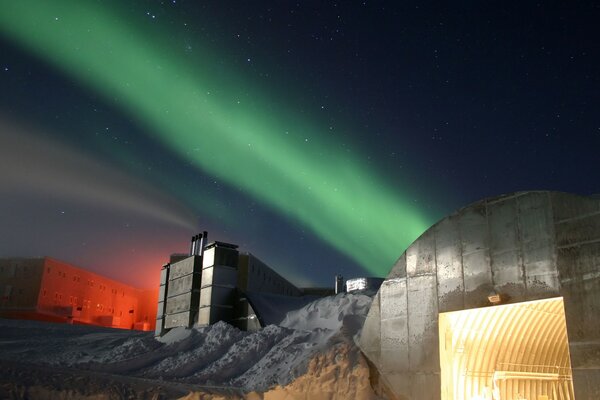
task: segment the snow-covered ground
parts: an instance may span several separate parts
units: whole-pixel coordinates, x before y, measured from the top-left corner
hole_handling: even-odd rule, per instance
[[[177,398],[192,392],[187,398],[265,398],[313,399],[375,398],[368,384],[368,367],[352,340],[361,328],[371,303],[371,297],[360,294],[342,294],[317,300],[298,310],[290,312],[278,325],[270,325],[257,332],[243,332],[225,323],[218,323],[209,327],[190,329],[176,328],[158,340],[149,332],[139,332],[84,326],[75,326],[28,321],[0,320],[0,398]]]

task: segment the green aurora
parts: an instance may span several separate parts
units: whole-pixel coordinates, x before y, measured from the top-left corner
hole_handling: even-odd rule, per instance
[[[0,3],[0,33],[103,96],[108,101],[117,103],[163,145],[204,172],[243,190],[246,194],[309,229],[340,252],[347,255],[373,274],[385,274],[393,262],[411,242],[430,225],[431,218],[415,206],[408,193],[402,193],[378,174],[359,157],[360,148],[348,153],[327,137],[327,127],[319,127],[316,122],[302,119],[284,104],[275,103],[245,82],[236,73],[223,69],[218,56],[203,50],[200,64],[173,49],[163,35],[153,35],[140,22],[125,18],[117,11],[86,1],[15,1]]]

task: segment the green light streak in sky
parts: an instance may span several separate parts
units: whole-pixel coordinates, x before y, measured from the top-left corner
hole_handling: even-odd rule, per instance
[[[427,218],[391,184],[382,180],[356,156],[352,156],[326,137],[328,128],[315,127],[311,121],[303,121],[280,106],[276,109],[256,91],[247,92],[234,74],[207,72],[219,65],[219,58],[206,52],[199,68],[183,55],[173,50],[163,38],[153,36],[140,23],[87,1],[19,1],[0,3],[0,32],[104,95],[107,100],[116,102],[132,115],[165,145],[207,173],[243,189],[246,193],[305,226],[342,253],[348,255],[373,274],[387,273],[391,264],[414,239],[428,227]]]

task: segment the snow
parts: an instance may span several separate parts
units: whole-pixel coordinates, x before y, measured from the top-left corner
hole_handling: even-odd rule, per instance
[[[183,327],[179,327],[171,330],[161,337],[157,338],[159,342],[167,344],[172,344],[178,342],[187,338],[190,336],[192,331]]]
[[[291,390],[293,383],[308,379],[322,379],[332,373],[329,369],[341,360],[339,354],[346,354],[345,369],[347,377],[358,373],[356,367],[362,362],[352,339],[359,331],[370,307],[371,297],[361,294],[342,294],[316,300],[297,310],[289,312],[278,325],[270,325],[256,332],[243,332],[232,326],[222,322],[206,327],[189,329],[181,328],[173,329],[161,338],[155,339],[153,333],[129,331],[94,327],[52,324],[29,321],[0,320],[0,364],[23,363],[34,366],[51,366],[88,374],[108,373],[116,376],[147,380],[143,382],[183,385],[187,387],[215,387],[235,389],[245,393],[253,391],[264,393]],[[368,366],[361,366],[361,376],[360,381],[368,380]]]

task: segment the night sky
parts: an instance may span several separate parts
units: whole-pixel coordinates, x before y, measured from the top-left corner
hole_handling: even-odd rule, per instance
[[[298,285],[333,285],[333,276],[384,276],[407,246],[438,219],[481,198],[522,190],[556,190],[586,195],[600,193],[600,6],[593,2],[462,2],[418,3],[399,1],[288,2],[284,1],[21,1],[0,2],[0,256],[52,256],[140,287],[157,287],[159,270],[171,252],[188,252],[190,236],[207,229],[210,239],[232,242],[251,252]]]

